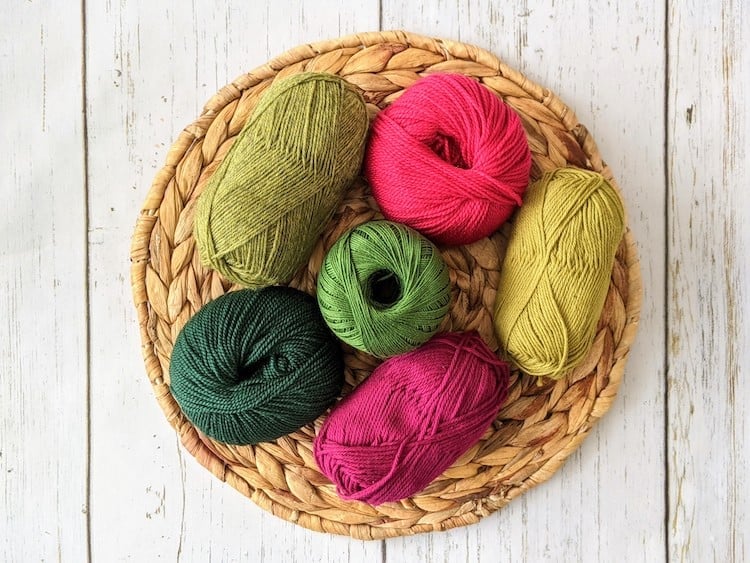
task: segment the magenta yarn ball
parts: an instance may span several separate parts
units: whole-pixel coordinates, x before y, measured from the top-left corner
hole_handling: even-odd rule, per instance
[[[371,375],[333,408],[314,441],[314,454],[320,470],[336,484],[338,494],[344,499],[363,501],[375,505],[407,498],[422,490],[452,464],[480,438],[495,419],[508,393],[509,367],[492,352],[476,332],[439,334],[416,350],[388,359],[374,370]]]
[[[371,186],[373,195],[386,218],[408,225],[439,244],[458,245],[471,243],[495,232],[519,206],[530,179],[531,153],[521,119],[501,98],[475,80],[463,75],[440,73],[422,78],[405,90],[399,98],[377,115],[372,124],[364,162],[364,173]]]

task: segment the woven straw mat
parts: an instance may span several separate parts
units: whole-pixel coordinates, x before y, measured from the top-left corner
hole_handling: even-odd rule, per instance
[[[373,32],[297,47],[227,85],[208,101],[201,116],[179,135],[147,195],[132,239],[132,286],[139,322],[146,370],[158,402],[186,448],[201,464],[269,512],[310,529],[364,539],[377,539],[445,529],[475,523],[530,488],[548,479],[580,444],[598,418],[610,408],[621,380],[628,352],[636,332],[641,298],[641,281],[634,241],[629,230],[624,234],[614,265],[608,294],[591,351],[582,365],[557,382],[513,372],[509,398],[492,427],[468,452],[423,491],[410,499],[376,506],[340,500],[329,480],[318,471],[312,452],[312,440],[324,418],[274,442],[250,446],[230,446],[205,437],[191,425],[169,391],[169,362],[173,344],[181,328],[203,305],[233,288],[216,273],[201,266],[192,234],[196,199],[252,112],[263,92],[276,80],[305,70],[338,74],[361,89],[371,116],[397,98],[405,88],[429,72],[454,72],[471,76],[499,95],[521,115],[533,156],[532,176],[537,179],[543,171],[567,165],[592,169],[615,183],[589,132],[554,94],[532,82],[484,50],[466,44],[400,32]],[[489,238],[467,246],[442,249],[451,273],[452,308],[441,329],[457,331],[476,329],[495,351],[498,347],[491,318],[508,230],[507,226]],[[345,230],[381,216],[363,181],[351,188],[306,265],[289,284],[312,294],[324,254]],[[366,377],[379,361],[346,347],[345,394]]]

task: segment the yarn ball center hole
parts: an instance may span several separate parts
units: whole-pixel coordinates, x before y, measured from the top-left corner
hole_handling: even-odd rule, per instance
[[[284,376],[293,371],[293,365],[289,358],[281,354],[273,354],[266,358],[262,359],[240,365],[233,375],[233,384],[237,385],[249,380],[263,378],[263,374],[276,374],[276,377]]]
[[[457,139],[441,132],[437,132],[436,136],[430,144],[431,150],[446,162],[460,169],[467,169],[471,168],[470,164],[467,162],[461,149],[461,145]]]
[[[370,301],[376,308],[383,309],[390,308],[398,302],[402,294],[401,282],[394,272],[381,269],[371,274],[367,280],[367,292]]]

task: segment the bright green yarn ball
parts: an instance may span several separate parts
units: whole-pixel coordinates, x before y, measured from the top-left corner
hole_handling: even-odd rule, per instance
[[[185,415],[203,433],[217,440],[231,444],[251,444],[273,440],[298,429],[321,415],[339,395],[343,382],[343,361],[339,344],[325,325],[314,298],[298,290],[286,287],[269,287],[258,291],[242,290],[223,295],[202,308],[188,321],[175,342],[170,363],[170,389]]]
[[[336,242],[324,259],[318,279],[317,291],[318,301],[324,319],[336,336],[353,347],[380,358],[390,357],[418,347],[436,333],[450,306],[449,270],[436,247],[428,240],[410,228],[389,221],[372,221],[349,231]]]

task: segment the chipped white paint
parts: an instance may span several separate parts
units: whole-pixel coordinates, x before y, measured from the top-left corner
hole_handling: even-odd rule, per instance
[[[0,145],[7,159],[0,181],[7,216],[0,224],[0,438],[0,560],[132,561],[499,561],[725,561],[749,559],[748,422],[743,413],[749,386],[740,373],[747,362],[748,268],[750,202],[745,188],[750,179],[744,152],[750,137],[745,100],[750,91],[750,16],[740,0],[625,2],[515,0],[425,1],[270,0],[223,5],[208,1],[147,0],[55,3],[48,1],[7,3],[0,35]],[[151,178],[163,162],[170,140],[199,113],[204,100],[233,77],[298,44],[382,26],[453,38],[483,46],[555,91],[592,131],[622,187],[640,252],[645,296],[640,331],[617,402],[581,448],[552,479],[475,526],[427,536],[367,543],[313,533],[268,515],[185,456],[151,394],[139,354],[139,340],[131,301],[127,258],[131,229]]]
[[[4,156],[0,174],[0,319],[0,561],[60,560],[83,561],[86,557],[87,426],[86,237],[84,142],[81,63],[82,59],[80,13],[50,10],[37,3],[15,2],[3,4],[0,37],[0,148]]]
[[[669,12],[669,176],[668,201],[669,283],[668,462],[669,472],[668,552],[673,561],[750,561],[750,481],[746,472],[750,461],[750,426],[747,403],[750,393],[746,367],[750,362],[749,332],[745,324],[750,318],[750,303],[748,255],[750,248],[750,197],[746,188],[750,181],[747,149],[750,144],[750,115],[747,108],[750,91],[750,14],[743,0],[674,2]]]
[[[383,27],[402,28],[452,37],[484,47],[554,91],[589,128],[621,186],[639,250],[645,294],[639,333],[615,404],[578,450],[551,480],[519,498],[478,525],[438,535],[394,541],[387,548],[409,554],[404,560],[525,561],[658,561],[664,558],[664,315],[664,63],[664,7],[650,2],[576,0],[559,4],[526,0],[503,2],[476,0],[466,3],[430,2],[422,10],[408,9],[413,3],[406,0],[384,0]]]
[[[214,2],[196,2],[186,10],[182,3],[160,0],[144,0],[125,3],[88,2],[86,51],[89,143],[91,299],[91,426],[91,550],[94,561],[107,561],[115,554],[127,554],[133,561],[178,560],[187,561],[363,561],[381,558],[381,545],[312,534],[262,511],[227,485],[218,481],[184,453],[153,397],[141,360],[139,338],[131,297],[128,256],[133,225],[153,175],[161,167],[171,140],[200,113],[203,103],[224,84],[295,44],[377,27],[377,5],[352,7],[346,1],[302,4],[292,1],[246,2],[219,9]]]

